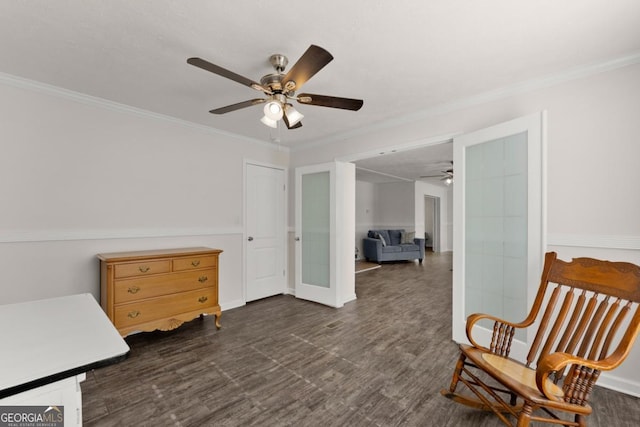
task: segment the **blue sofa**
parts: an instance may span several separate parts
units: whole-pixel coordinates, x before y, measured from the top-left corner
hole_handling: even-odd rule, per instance
[[[386,261],[418,260],[421,264],[424,257],[424,238],[416,238],[410,239],[414,233],[406,233],[404,229],[391,230],[369,230],[367,236],[363,240],[363,249],[365,260],[380,263]],[[406,242],[403,244],[403,237]]]

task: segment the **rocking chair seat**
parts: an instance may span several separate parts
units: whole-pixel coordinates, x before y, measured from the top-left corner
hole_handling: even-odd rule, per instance
[[[461,343],[460,350],[471,362],[506,388],[513,391],[525,400],[538,405],[588,415],[592,410],[590,404],[580,405],[571,404],[563,401],[564,391],[549,378],[545,379],[547,388],[560,400],[556,402],[550,400],[542,394],[536,385],[536,370],[528,367],[516,360],[498,355],[482,349],[467,345]]]

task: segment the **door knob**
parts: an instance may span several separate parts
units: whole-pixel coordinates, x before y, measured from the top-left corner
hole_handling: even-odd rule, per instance
[[[300,241],[300,237],[295,237],[295,241]]]
[[[248,241],[252,241],[255,239],[251,236],[249,236],[248,239]]]

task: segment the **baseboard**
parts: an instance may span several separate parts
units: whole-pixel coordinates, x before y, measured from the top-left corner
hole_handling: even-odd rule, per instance
[[[355,292],[354,293],[347,296],[343,302],[343,303],[347,303],[353,301],[357,299]],[[293,288],[287,288],[287,290],[286,294],[288,294],[294,296],[295,296],[295,289]]]
[[[355,292],[345,297],[345,298],[343,302],[345,304],[356,300],[357,298]]]
[[[221,309],[223,311],[224,311],[240,307],[246,305],[245,301],[243,300],[236,300],[232,301],[223,303],[220,303]]]
[[[640,398],[640,383],[635,381],[631,381],[625,378],[616,377],[611,373],[603,372],[598,380],[597,385],[602,387]]]

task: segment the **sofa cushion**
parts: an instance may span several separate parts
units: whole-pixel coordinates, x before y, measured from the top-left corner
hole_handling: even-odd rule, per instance
[[[382,242],[383,247],[391,244],[391,240],[389,235],[388,230],[371,230],[368,232],[368,236],[372,238],[380,239]]]
[[[401,251],[404,252],[410,252],[419,251],[419,246],[414,244],[402,244],[394,247],[396,247],[402,248],[401,249]]]
[[[401,242],[401,234],[405,231],[401,229],[398,230],[388,230],[388,234],[390,238],[390,240],[388,241],[390,245],[399,245]]]
[[[400,245],[388,245],[382,248],[382,253],[398,253],[403,251]]]
[[[402,233],[401,234],[401,244],[414,244],[415,232],[404,232]]]

